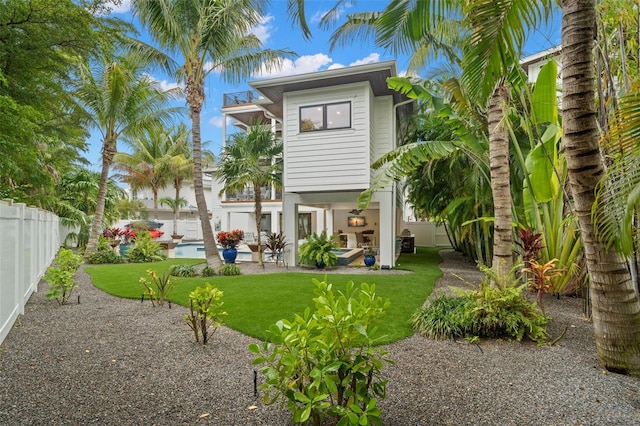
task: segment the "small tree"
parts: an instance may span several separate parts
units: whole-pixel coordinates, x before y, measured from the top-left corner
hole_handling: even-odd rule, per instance
[[[50,289],[46,296],[49,299],[56,299],[60,305],[66,304],[72,292],[77,286],[73,276],[82,263],[82,256],[74,254],[70,249],[60,248],[54,260],[55,265],[48,268],[43,278],[50,283]]]
[[[221,300],[224,293],[209,283],[205,283],[205,287],[197,287],[189,294],[190,304],[189,302],[190,313],[183,316],[184,320],[194,332],[196,342],[206,345],[209,339],[222,324],[220,317],[228,314],[222,310],[223,303]]]

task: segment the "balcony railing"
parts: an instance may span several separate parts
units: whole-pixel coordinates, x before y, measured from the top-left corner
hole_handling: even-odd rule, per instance
[[[243,191],[237,192],[231,192],[227,191],[225,194],[225,202],[233,202],[242,201],[253,202],[254,198],[254,193],[253,188],[248,188]],[[262,194],[262,198],[263,202],[268,202],[272,200],[272,190],[269,188],[263,188]],[[280,201],[282,198],[282,194],[281,190],[275,190],[275,200]]]
[[[253,100],[258,98],[259,96],[256,92],[249,90],[247,91],[224,94],[223,99],[223,107],[231,106],[244,105],[253,103]]]

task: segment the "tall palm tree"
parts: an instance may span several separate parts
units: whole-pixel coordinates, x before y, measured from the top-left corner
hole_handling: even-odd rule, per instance
[[[177,223],[179,212],[179,208],[187,204],[186,200],[179,195],[184,182],[193,178],[193,156],[190,142],[190,132],[184,123],[180,123],[177,127],[173,127],[166,136],[171,140],[172,151],[168,159],[169,174],[172,181],[175,192],[174,198],[169,201],[165,200],[164,203],[171,207],[174,211],[173,235],[177,235]]]
[[[90,127],[97,129],[102,135],[102,165],[95,213],[85,254],[85,258],[96,250],[98,237],[102,230],[105,198],[110,168],[117,150],[117,141],[122,135],[139,136],[143,130],[158,121],[168,122],[176,109],[165,107],[174,92],[162,92],[156,83],[147,77],[144,71],[148,64],[147,57],[138,50],[131,50],[115,57],[104,56],[99,64],[93,69],[87,64],[81,65],[79,82],[74,94],[78,103],[90,117]]]
[[[261,220],[262,214],[263,188],[269,186],[276,188],[281,187],[282,166],[281,157],[283,150],[282,142],[278,140],[269,127],[257,122],[251,128],[248,133],[242,132],[232,134],[229,143],[224,147],[223,152],[219,160],[216,175],[223,183],[221,194],[225,191],[241,191],[248,186],[252,186],[254,190],[254,211],[257,234],[258,256],[258,261],[261,266],[263,261],[261,238]]]
[[[595,0],[563,0],[562,5],[562,59],[563,67],[562,74],[563,140],[575,209],[579,222],[589,274],[595,339],[598,356],[602,366],[608,370],[636,375],[640,373],[640,307],[627,266],[623,258],[605,244],[601,235],[596,233],[592,219],[593,211],[598,215],[602,207],[595,198],[595,192],[603,177],[604,169],[598,141],[600,137],[595,108],[595,82],[593,48],[596,21]]]
[[[217,72],[224,79],[230,82],[239,82],[263,67],[268,70],[280,64],[282,57],[293,55],[288,51],[262,50],[261,42],[255,35],[250,33],[252,27],[256,26],[264,14],[267,2],[256,0],[140,0],[133,3],[133,10],[161,48],[166,49],[180,56],[183,63],[177,74],[180,81],[184,82],[192,127],[194,170],[194,190],[202,228],[206,260],[208,265],[217,268],[223,264],[216,246],[203,189],[200,115],[205,98],[204,83],[208,73]]]
[[[491,184],[494,206],[493,267],[499,275],[506,275],[512,265],[512,205],[510,184],[509,137],[505,123],[511,84],[524,84],[518,61],[525,41],[528,28],[533,28],[550,13],[551,0],[511,0],[498,2],[483,0],[461,0],[431,1],[425,0],[418,2],[391,2],[383,12],[373,13],[361,13],[351,17],[334,35],[332,45],[349,40],[354,36],[374,36],[377,44],[413,55],[410,62],[415,69],[423,66],[428,58],[439,52],[459,63],[462,69],[462,82],[471,103],[488,112],[488,128],[490,156]]]

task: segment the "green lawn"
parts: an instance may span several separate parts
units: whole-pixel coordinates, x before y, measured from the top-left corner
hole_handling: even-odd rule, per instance
[[[312,306],[313,288],[312,278],[324,280],[323,273],[313,274],[287,272],[278,274],[244,275],[227,277],[189,278],[172,277],[176,284],[169,298],[172,302],[187,306],[188,294],[197,286],[209,281],[224,292],[223,301],[228,315],[224,319],[226,325],[247,335],[262,338],[266,336],[265,330],[272,324],[281,319],[291,319],[295,313],[302,313],[307,306]],[[344,289],[347,282],[376,284],[376,294],[392,302],[384,322],[380,328],[385,337],[382,341],[387,344],[413,334],[409,320],[414,311],[419,307],[433,290],[435,280],[443,274],[438,267],[441,258],[435,249],[418,248],[417,254],[402,254],[398,260],[398,268],[412,270],[413,274],[386,274],[358,275],[356,267],[353,274],[327,274],[326,278],[337,289]],[[172,259],[157,263],[106,265],[93,265],[85,267],[95,286],[110,294],[120,297],[140,299],[144,287],[138,282],[141,277],[147,277],[146,270],[152,269],[161,274],[174,264],[193,264],[202,263],[203,259]]]

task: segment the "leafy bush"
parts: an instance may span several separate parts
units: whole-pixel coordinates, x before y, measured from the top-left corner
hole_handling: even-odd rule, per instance
[[[332,266],[337,265],[337,255],[331,251],[339,247],[338,243],[334,240],[333,236],[329,236],[326,230],[323,230],[319,235],[315,232],[307,236],[305,242],[300,245],[299,249],[300,263],[305,264],[323,266],[321,265]]]
[[[202,277],[211,277],[217,275],[215,269],[208,266],[207,266],[202,269],[201,274]]]
[[[44,275],[44,279],[50,283],[50,289],[46,296],[49,299],[56,299],[59,304],[66,304],[72,292],[77,286],[74,278],[74,274],[81,265],[83,260],[81,256],[74,254],[70,249],[60,248],[54,260],[54,266],[49,267]]]
[[[514,274],[520,265],[516,265],[506,277],[499,277],[491,269],[481,266],[480,268],[487,276],[474,291],[460,291],[461,296],[441,296],[433,300],[425,307],[418,310],[412,318],[414,330],[423,335],[438,339],[461,337],[469,338],[480,337],[507,337],[520,341],[525,337],[542,344],[546,338],[546,326],[548,318],[538,310],[538,304],[529,302],[524,295],[527,285],[518,285]]]
[[[100,248],[95,252],[90,255],[87,260],[91,264],[116,264],[123,263],[124,259],[110,247],[106,249]]]
[[[231,276],[240,275],[241,273],[239,266],[235,264],[224,264],[220,267],[219,271],[220,275]]]
[[[466,306],[469,301],[469,297],[464,295],[456,297],[443,294],[443,295],[431,300],[427,306],[416,311],[412,318],[413,327],[416,332],[433,339],[441,339],[465,337],[470,327],[467,323],[471,316],[466,315]]]
[[[158,306],[163,306],[175,284],[170,278],[169,274],[164,273],[160,278],[154,270],[147,270],[147,274],[151,277],[152,281],[148,281],[142,276],[139,281],[145,288],[145,292],[149,297],[153,305],[158,304]]]
[[[171,266],[169,270],[169,274],[173,276],[182,277],[192,277],[196,276],[196,271],[194,266],[192,265],[181,264],[177,264]]]
[[[190,327],[194,333],[196,342],[200,343],[202,338],[202,344],[206,345],[210,335],[214,334],[218,327],[222,325],[220,317],[228,314],[222,310],[223,301],[221,301],[223,294],[220,290],[206,282],[205,287],[196,287],[189,295],[189,303],[190,313],[185,315],[183,319]],[[210,328],[213,331],[209,332]]]
[[[154,262],[164,260],[164,256],[160,255],[161,245],[152,239],[148,232],[142,232],[136,236],[135,245],[129,250],[128,257],[129,261],[135,263],[139,263]]]
[[[293,414],[293,421],[301,423],[311,420],[313,425],[322,425],[329,417],[333,425],[380,424],[380,410],[376,407],[378,397],[384,398],[387,381],[382,379],[381,373],[384,363],[392,363],[383,357],[388,353],[382,348],[372,348],[377,330],[376,323],[380,322],[391,302],[375,296],[375,286],[364,283],[358,289],[350,281],[344,293],[333,294],[332,285],[315,279],[315,313],[307,308],[302,316],[296,315],[293,321],[281,320],[269,328],[270,342],[249,345],[249,350],[258,355],[254,360],[254,364],[265,364],[261,371],[266,377],[261,389],[267,390],[263,399],[269,404],[281,400]]]

